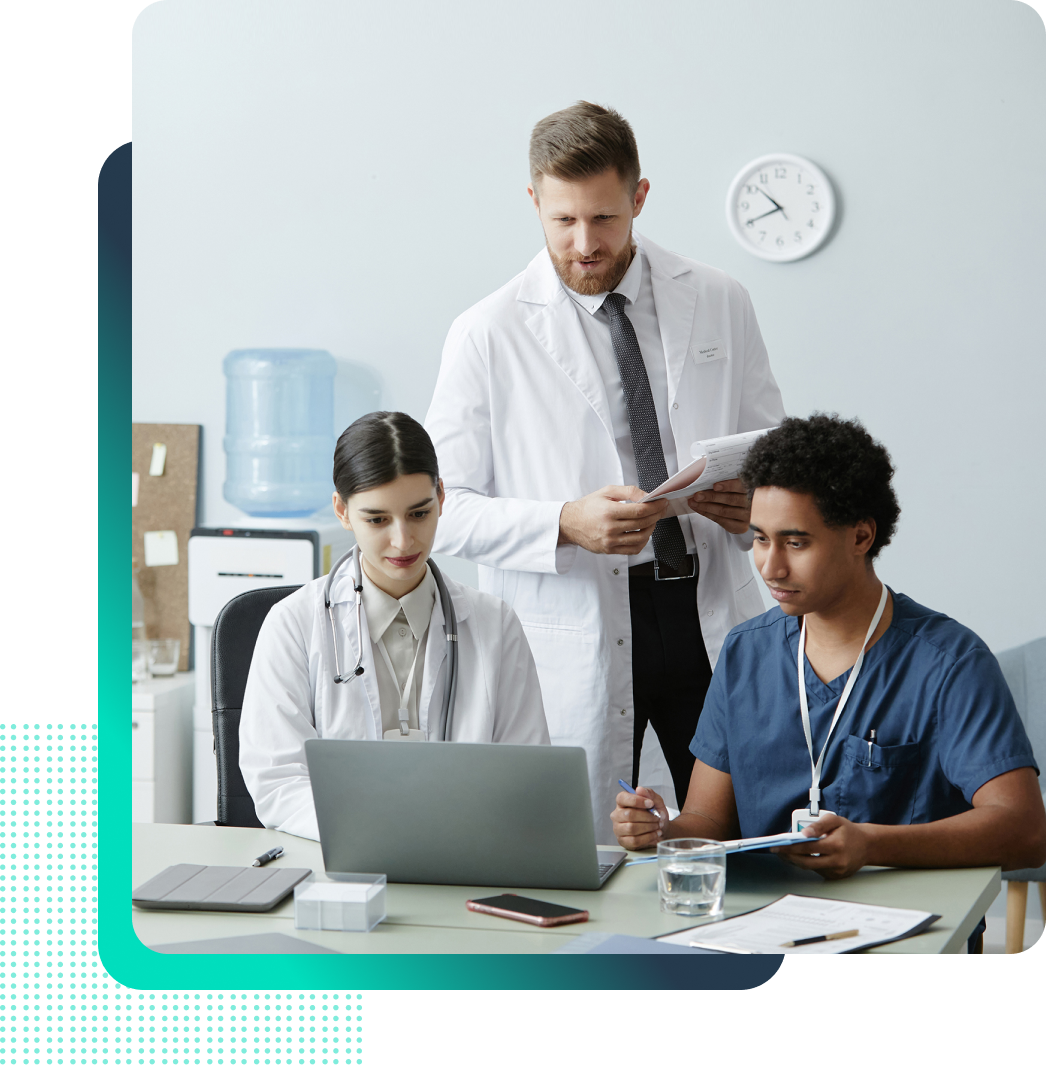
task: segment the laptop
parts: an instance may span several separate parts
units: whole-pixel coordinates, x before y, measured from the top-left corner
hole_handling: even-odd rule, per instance
[[[625,852],[596,851],[585,750],[573,747],[456,743],[413,743],[312,739],[305,744],[326,873],[333,879],[352,873],[385,873],[390,882],[523,888],[598,889],[625,858]]]

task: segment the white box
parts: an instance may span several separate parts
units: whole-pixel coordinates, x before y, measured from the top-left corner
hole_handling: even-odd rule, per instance
[[[336,882],[308,880],[295,886],[295,928],[309,930],[369,932],[386,917],[386,874],[344,874],[347,879]]]

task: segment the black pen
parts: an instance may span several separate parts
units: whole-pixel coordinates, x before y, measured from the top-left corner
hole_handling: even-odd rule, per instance
[[[284,852],[283,846],[278,846],[266,852],[254,860],[251,866],[256,867],[263,866],[269,862],[282,856]]]

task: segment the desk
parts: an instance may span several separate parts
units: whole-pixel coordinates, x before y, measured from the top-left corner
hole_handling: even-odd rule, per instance
[[[314,932],[294,929],[292,896],[266,915],[132,909],[134,932],[145,945],[271,932],[288,934],[346,953],[549,953],[582,932],[608,932],[651,937],[693,926],[695,920],[660,913],[655,862],[620,868],[600,891],[517,889],[522,894],[591,911],[589,923],[542,929],[466,910],[466,899],[499,894],[498,888],[407,884],[387,885],[387,919],[371,933]],[[726,917],[748,911],[790,892],[927,910],[943,916],[926,934],[873,949],[873,953],[958,953],[1001,887],[1000,869],[909,870],[868,867],[847,880],[827,882],[814,873],[790,866],[775,856],[746,854],[728,858]],[[285,847],[283,866],[311,868],[322,878],[323,866],[320,844],[273,830],[162,824],[133,825],[132,886],[138,886],[171,864],[250,865],[256,856],[277,845]]]

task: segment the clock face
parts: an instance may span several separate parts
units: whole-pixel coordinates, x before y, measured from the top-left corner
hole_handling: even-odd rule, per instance
[[[828,177],[811,162],[795,155],[771,154],[754,160],[743,168],[734,179],[727,196],[726,208],[728,224],[738,242],[748,251],[761,258],[773,261],[792,261],[811,254],[827,239],[836,213],[834,193]]]

